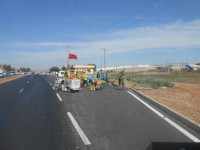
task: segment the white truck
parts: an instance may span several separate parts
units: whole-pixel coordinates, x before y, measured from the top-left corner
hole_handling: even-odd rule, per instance
[[[75,91],[79,91],[80,89],[80,79],[68,79],[67,78],[66,85],[67,92]]]
[[[79,91],[80,89],[80,79],[69,79],[57,78],[54,85],[54,89],[57,90],[65,91],[69,92],[74,91]]]

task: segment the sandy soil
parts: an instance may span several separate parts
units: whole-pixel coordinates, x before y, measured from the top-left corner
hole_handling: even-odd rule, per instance
[[[167,88],[153,89],[144,87],[134,87],[134,84],[130,82],[128,82],[127,85],[129,87],[133,87],[142,93],[150,97],[156,101],[175,111],[185,117],[200,125],[200,85],[192,84],[180,83],[176,83],[176,85],[175,87]]]
[[[16,75],[18,76],[13,76],[5,78],[1,78],[0,80],[0,84],[1,83],[12,80],[19,78],[25,75]]]

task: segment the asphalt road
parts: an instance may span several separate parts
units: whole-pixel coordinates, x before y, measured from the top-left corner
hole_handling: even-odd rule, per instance
[[[52,87],[54,82],[54,77],[50,76],[45,77],[38,75],[29,75],[6,83],[0,84],[0,149],[7,150],[28,150],[73,150],[77,149],[84,150],[131,150],[136,149],[141,150],[145,150],[152,141],[163,142],[191,142],[193,141],[167,122],[127,92],[117,88],[112,88],[108,87],[107,89],[98,91],[90,91],[86,88],[84,88],[79,92],[70,93],[53,91]]]

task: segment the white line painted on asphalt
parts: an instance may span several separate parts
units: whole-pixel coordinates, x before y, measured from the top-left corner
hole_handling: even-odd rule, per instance
[[[62,101],[62,99],[58,93],[56,93],[57,96],[60,101]]]
[[[18,92],[20,93],[25,89],[23,88]]]
[[[30,77],[30,81],[32,79],[33,75]]]
[[[51,82],[50,85],[52,85]]]
[[[71,112],[67,112],[67,113],[75,128],[79,134],[85,145],[90,145],[91,143],[90,142],[83,131],[78,124],[72,115]]]
[[[168,118],[163,115],[163,114],[159,112],[149,105],[143,101],[135,95],[129,91],[127,91],[127,92],[137,99],[139,101],[142,103],[151,110],[163,119],[173,126],[189,138],[195,142],[200,142],[200,139],[199,139],[187,131],[177,124]]]

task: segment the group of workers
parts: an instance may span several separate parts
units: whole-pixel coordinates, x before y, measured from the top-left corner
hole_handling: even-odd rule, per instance
[[[75,71],[73,72],[69,71],[65,71],[63,75],[64,79],[79,79],[83,80],[83,86],[87,85],[88,81],[90,82],[90,80],[95,80],[95,78],[99,80],[105,80],[107,84],[108,84],[110,76],[109,73],[105,72],[107,73],[98,72],[93,74],[91,78],[88,77],[88,72],[86,71],[81,72]],[[123,88],[124,90],[125,88],[126,78],[123,72],[121,72],[118,77],[118,82],[119,86]]]

